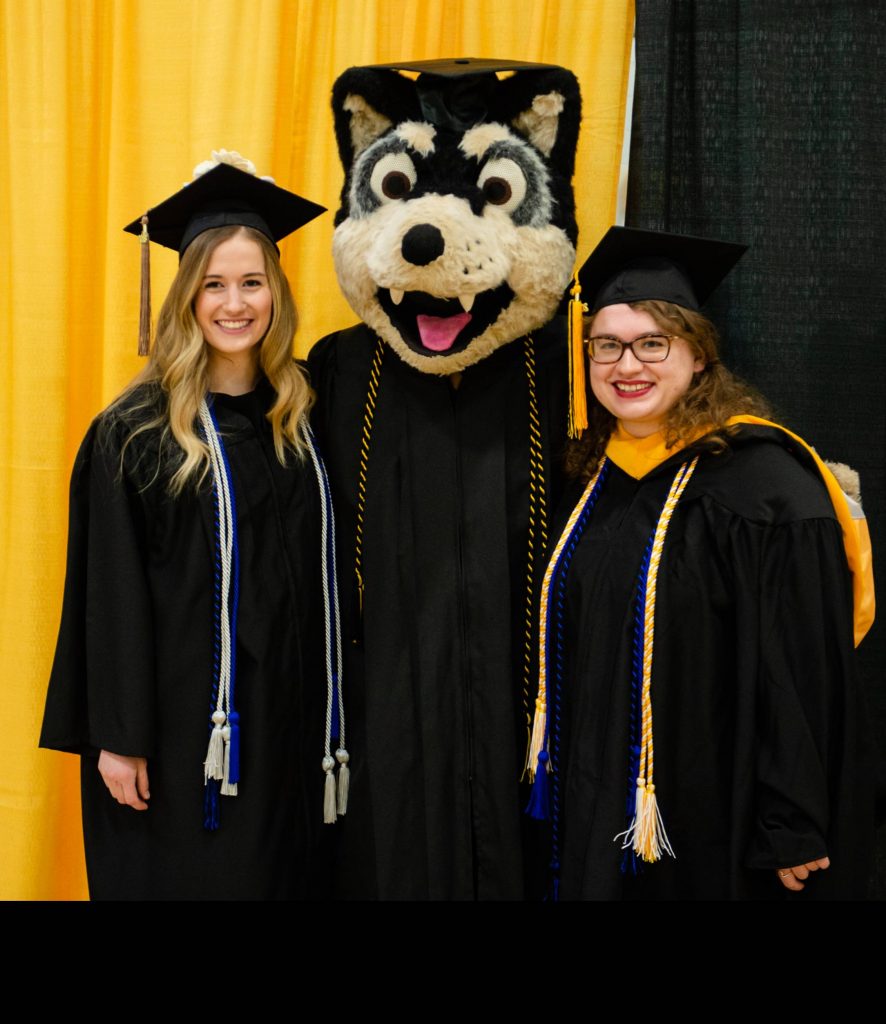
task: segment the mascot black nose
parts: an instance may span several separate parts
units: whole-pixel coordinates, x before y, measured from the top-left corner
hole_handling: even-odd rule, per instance
[[[405,260],[417,266],[424,266],[434,261],[444,252],[445,246],[443,235],[437,227],[429,224],[419,224],[409,229],[402,240],[401,249],[402,255]]]

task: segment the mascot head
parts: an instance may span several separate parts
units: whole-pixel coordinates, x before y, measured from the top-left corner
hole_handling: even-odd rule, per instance
[[[448,374],[464,369],[552,319],[572,274],[577,233],[571,184],[580,118],[580,95],[575,75],[560,67],[465,59],[396,65],[398,69],[421,72],[415,81],[388,67],[351,68],[338,78],[332,94],[338,146],[346,174],[334,239],[334,258],[340,285],[352,308],[403,360],[423,373]],[[499,81],[495,71],[516,73]]]

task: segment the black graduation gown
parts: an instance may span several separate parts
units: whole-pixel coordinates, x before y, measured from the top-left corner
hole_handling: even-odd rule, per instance
[[[82,754],[82,803],[89,888],[93,899],[282,899],[318,896],[314,849],[322,824],[324,670],[318,487],[310,463],[291,456],[285,468],[278,463],[265,413],[274,395],[264,382],[254,393],[238,397],[216,396],[215,405],[234,480],[241,563],[237,647],[236,704],[241,717],[241,773],[238,797],[220,797],[220,829],[203,830],[203,768],[208,738],[213,656],[213,504],[209,483],[172,500],[165,491],[166,475],[157,474],[159,431],[138,434],[127,447],[120,475],[120,446],[130,432],[133,416],[103,414],[91,425],[73,469],[67,572],[61,626],[44,717],[41,746]],[[96,758],[100,750],[148,758],[150,809],[141,813],[113,801],[98,774]]]
[[[375,336],[361,324],[320,341],[308,359],[318,396],[318,424],[331,476],[337,518],[343,598],[351,597],[346,629],[363,644],[347,643],[346,699],[352,779],[348,816],[341,827],[337,893],[345,898],[418,899],[522,899],[525,873],[531,870],[522,847],[526,795],[519,783],[526,746],[522,672],[524,654],[529,476],[529,403],[522,338],[465,371],[457,391],[447,379],[416,372],[386,348],[381,373],[368,461],[363,563],[365,602],[361,629],[355,607],[354,556],[359,449]],[[535,334],[537,393],[547,489],[551,488],[566,421],[565,331],[561,322]],[[537,572],[541,572],[542,543],[536,538]]]
[[[677,469],[693,452],[680,452],[638,481],[614,465],[572,561],[567,584],[563,772],[562,899],[767,899],[786,895],[774,871],[829,855],[832,867],[813,876],[800,898],[864,898],[866,890],[872,816],[862,704],[854,663],[851,587],[840,530],[824,485],[808,454],[779,429],[746,425],[726,455],[703,454],[671,520],[658,577],[652,686],[655,792],[675,857],[623,872],[624,855],[614,837],[627,827],[629,721],[634,594],[641,558]],[[578,486],[565,498],[560,528],[581,492]]]

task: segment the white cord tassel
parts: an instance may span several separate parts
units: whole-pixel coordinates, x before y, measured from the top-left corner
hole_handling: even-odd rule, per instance
[[[238,784],[229,782],[230,772],[230,745],[231,729],[227,724],[222,731],[224,742],[224,766],[222,782],[220,789],[220,794],[226,796],[237,796]]]
[[[232,643],[236,640],[231,637],[229,613],[233,555],[233,543],[234,527],[232,502],[220,444],[207,404],[203,400],[199,413],[210,456],[210,464],[218,497],[219,531],[221,574],[221,644],[217,704],[212,716],[214,726],[211,732],[204,769],[204,782],[212,779],[221,781],[220,794],[228,796],[237,796],[237,784],[228,782],[230,771],[230,727],[227,721],[227,712],[230,708],[231,660]]]
[[[330,754],[323,757],[322,766],[326,774],[324,794],[324,823],[329,824],[335,823],[337,818],[336,795],[336,781],[334,772],[335,760]]]
[[[340,747],[336,751],[336,758],[340,766],[339,770],[337,794],[337,811],[338,815],[342,816],[346,814],[349,791],[349,755],[346,749]]]
[[[212,714],[213,727],[211,731],[206,759],[204,763],[204,783],[211,779],[219,780],[223,779],[224,771],[224,745],[223,730],[226,719],[224,712],[217,711]]]

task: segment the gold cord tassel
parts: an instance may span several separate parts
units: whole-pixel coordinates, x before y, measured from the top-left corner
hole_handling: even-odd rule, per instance
[[[588,425],[584,354],[583,347],[583,315],[586,311],[586,306],[582,303],[580,285],[576,274],[571,291],[568,320],[569,370],[569,412],[568,433],[570,438],[575,439],[579,438]]]
[[[544,745],[546,729],[546,697],[539,697],[536,702],[526,769],[529,776],[530,782],[534,782],[535,776],[538,766],[538,757]],[[550,772],[550,761],[547,768]]]
[[[150,270],[150,253],[148,227],[148,216],[144,215],[141,219],[142,229],[139,239],[141,246],[141,270],[139,331],[138,352],[139,356],[147,356],[149,351],[151,339],[151,293]]]

